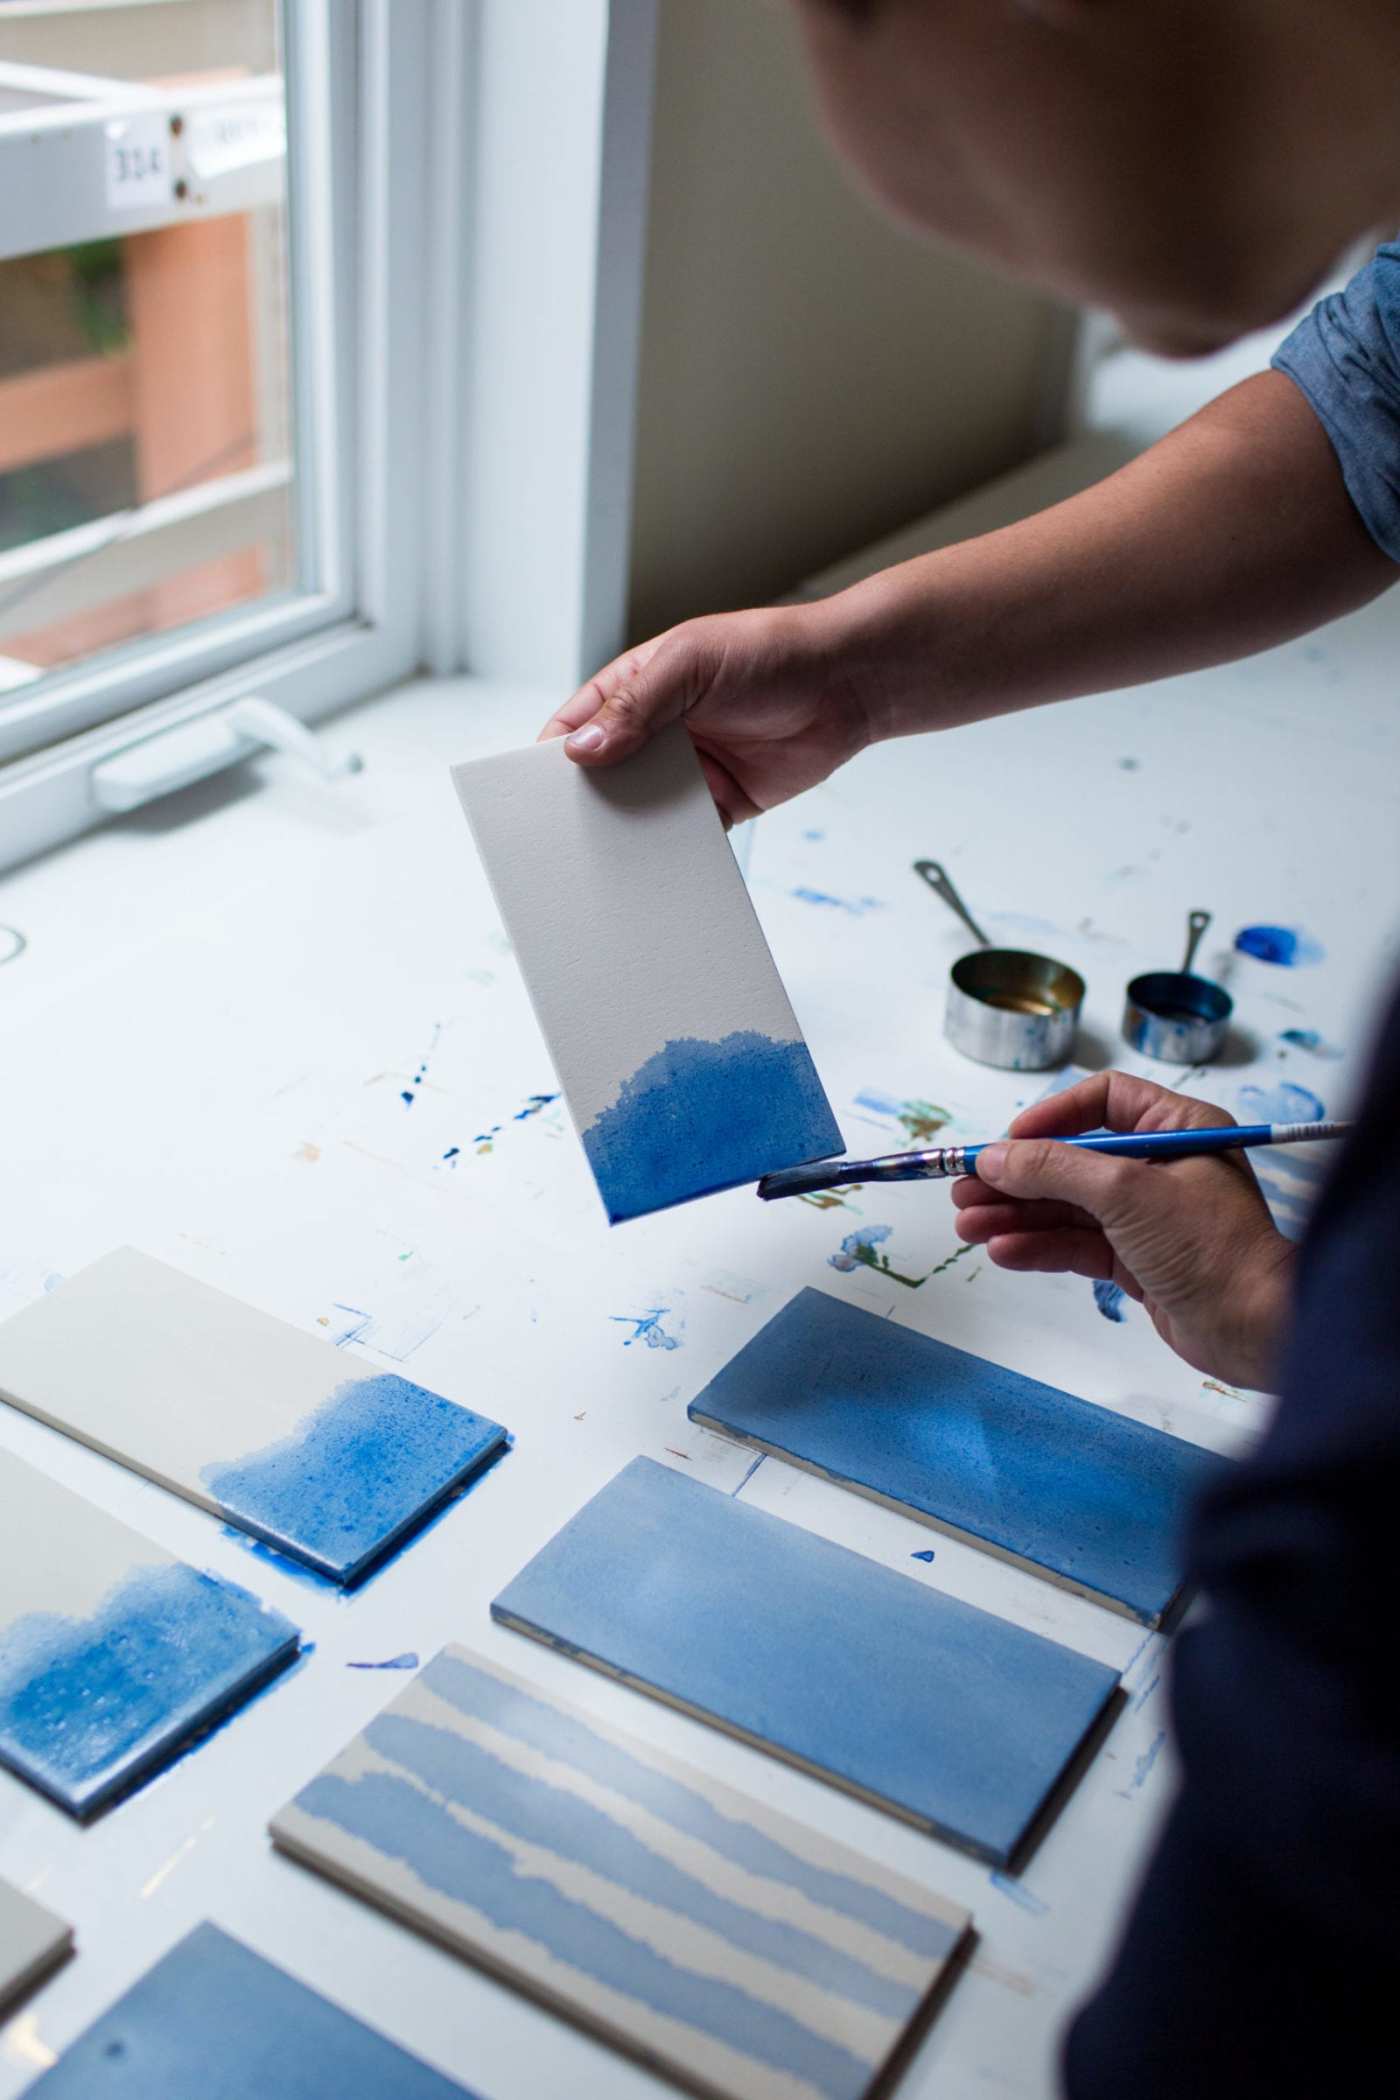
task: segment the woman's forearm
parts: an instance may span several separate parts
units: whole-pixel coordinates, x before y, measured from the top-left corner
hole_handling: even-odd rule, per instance
[[[1150,680],[1238,658],[1320,626],[1383,593],[1398,571],[1370,538],[1347,494],[1332,447],[1304,398],[1284,375],[1270,371],[1240,384],[1109,479],[1026,521],[888,569],[811,609],[863,692],[876,738],[908,734]]]

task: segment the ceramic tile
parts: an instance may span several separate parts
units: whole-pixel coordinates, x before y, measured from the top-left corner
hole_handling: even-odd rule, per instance
[[[609,1217],[613,1223],[756,1179],[777,1167],[838,1153],[844,1145],[686,734],[678,724],[620,768],[587,772],[570,762],[558,741],[456,766],[455,783]]]
[[[952,1971],[968,1940],[968,1914],[459,1647],[447,1648],[272,1824],[276,1843],[696,2090],[728,2100],[860,2100]]]
[[[242,1588],[194,1569],[9,1454],[0,1454],[0,1761],[81,1819],[97,1813],[289,1663],[298,1651],[299,1630]]]
[[[506,1445],[502,1426],[402,1378],[353,1366],[332,1346],[128,1247],[105,1256],[0,1325],[0,1394],[27,1412],[156,1481],[340,1584],[353,1583]]]
[[[56,2064],[27,2089],[26,2100],[194,2100],[365,2100],[462,2100],[466,2091],[209,1923],[196,1927],[72,2044]]]
[[[1057,1780],[1107,1707],[1118,1681],[1114,1671],[641,1457],[626,1467],[561,1530],[492,1603],[493,1616],[791,1761],[999,1865],[1015,1858]]]
[[[1182,1585],[1181,1536],[1187,1510],[1198,1493],[1229,1464],[1213,1453],[909,1329],[809,1287],[784,1306],[690,1404],[689,1417],[983,1547],[1154,1627]]]
[[[6,1882],[0,1880],[0,2018],[72,1951],[73,1929],[41,1905]]]

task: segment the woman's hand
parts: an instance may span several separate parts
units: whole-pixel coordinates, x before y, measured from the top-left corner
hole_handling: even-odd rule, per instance
[[[1212,1105],[1117,1071],[1109,1070],[1025,1110],[1011,1126],[1010,1139],[981,1153],[977,1174],[953,1185],[960,1237],[985,1246],[993,1262],[1005,1268],[1075,1273],[1116,1282],[1146,1309],[1162,1339],[1196,1369],[1245,1387],[1268,1388],[1273,1378],[1290,1303],[1293,1249],[1275,1227],[1244,1151],[1159,1164],[1099,1154],[1045,1141],[1105,1126],[1120,1131],[1222,1126],[1235,1120]]]
[[[634,754],[665,724],[684,718],[725,826],[744,821],[820,782],[872,739],[871,725],[846,648],[824,601],[811,605],[745,611],[690,620],[620,656],[589,680],[544,727],[541,739],[565,735],[568,755],[584,766],[606,766]]]

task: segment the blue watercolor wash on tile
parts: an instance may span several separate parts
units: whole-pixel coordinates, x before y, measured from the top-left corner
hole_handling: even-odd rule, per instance
[[[863,916],[870,911],[884,908],[883,900],[870,897],[847,899],[806,886],[797,886],[790,893],[798,900],[816,906],[840,910],[857,917]]]
[[[1325,951],[1319,943],[1300,928],[1262,924],[1244,927],[1236,933],[1234,945],[1236,950],[1268,963],[1288,968],[1316,964],[1324,959]]]
[[[1012,1857],[1068,1761],[1105,1709],[1118,1679],[1105,1667],[644,1458],[638,1458],[593,1498],[492,1602],[493,1616],[689,1708],[999,1864]]]
[[[1283,1082],[1270,1087],[1246,1085],[1239,1089],[1237,1099],[1241,1121],[1253,1123],[1322,1121],[1327,1113],[1323,1101],[1309,1089],[1293,1083]]]
[[[582,1133],[583,1145],[612,1224],[758,1179],[774,1169],[840,1153],[844,1144],[804,1041],[775,1041],[755,1031],[737,1031],[716,1042],[691,1037],[670,1041],[623,1084],[617,1100]]]
[[[1169,1609],[1181,1582],[1180,1532],[1193,1499],[1230,1464],[1213,1453],[911,1330],[823,1292],[806,1288],[794,1298],[723,1368],[688,1408],[691,1419],[786,1457],[800,1460],[839,1483],[895,1503],[979,1544],[1039,1567],[1152,1625]]]
[[[240,1459],[207,1465],[200,1476],[227,1519],[342,1585],[353,1583],[507,1443],[503,1427],[395,1374],[347,1380],[285,1440]]]
[[[933,1960],[949,1953],[957,1936],[943,1920],[909,1908],[884,1891],[798,1854],[756,1821],[741,1820],[720,1810],[707,1796],[592,1728],[585,1718],[519,1688],[503,1688],[500,1681],[473,1666],[463,1651],[443,1651],[430,1662],[422,1680],[430,1690],[468,1718],[482,1716],[540,1753],[567,1763],[748,1872],[794,1889],[818,1905],[859,1922],[911,1952]]]
[[[828,1265],[843,1273],[854,1273],[860,1266],[874,1266],[869,1257],[875,1248],[891,1237],[892,1229],[889,1225],[878,1224],[859,1228],[843,1238],[840,1251],[828,1257]]]
[[[412,1671],[418,1669],[420,1660],[417,1651],[406,1651],[381,1661],[350,1661],[346,1663],[347,1668],[364,1671]]]
[[[643,1342],[650,1349],[673,1350],[681,1346],[679,1338],[666,1332],[660,1324],[671,1308],[653,1308],[643,1315],[608,1316],[612,1323],[630,1326],[635,1330],[623,1340],[623,1347],[629,1347],[638,1342]]]
[[[1341,1048],[1330,1043],[1316,1029],[1291,1028],[1280,1032],[1280,1040],[1292,1046],[1306,1051],[1322,1060],[1333,1061],[1341,1059],[1345,1054]]]
[[[1125,1294],[1121,1286],[1111,1280],[1094,1280],[1092,1287],[1093,1298],[1098,1310],[1103,1317],[1114,1323],[1121,1324],[1126,1317],[1123,1308]]]
[[[294,1659],[300,1635],[292,1623],[237,1586],[177,1562],[137,1568],[103,1598],[93,1615],[80,1619],[43,1611],[24,1616],[0,1631],[0,1761],[76,1816],[88,1818],[176,1753],[182,1744]]]
[[[27,2091],[42,2100],[241,2100],[340,2100],[373,2095],[376,2100],[473,2100],[466,2089],[431,2069],[209,1923],[198,1925],[87,2029]]]
[[[859,2076],[868,2083],[870,2067],[737,1986],[688,1971],[656,1954],[647,1944],[539,1878],[523,1876],[513,1855],[486,1835],[444,1815],[418,1786],[376,1771],[352,1782],[330,1774],[313,1781],[296,1803],[306,1814],[331,1822],[381,1852],[404,1861],[425,1886],[459,1899],[469,1890],[471,1906],[502,1930],[518,1932],[549,1949],[555,1958],[610,1989],[688,2023],[773,2068],[793,2070],[823,2094],[845,2095]]]
[[[914,1552],[911,1556],[914,1560],[930,1564],[934,1563],[936,1556],[934,1549],[926,1549]]]

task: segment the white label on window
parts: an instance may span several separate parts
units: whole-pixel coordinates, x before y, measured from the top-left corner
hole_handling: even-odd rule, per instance
[[[136,115],[106,125],[106,196],[109,209],[147,208],[170,201],[173,191],[168,118],[163,111]]]
[[[187,145],[190,167],[198,180],[206,181],[284,157],[286,148],[285,111],[280,101],[262,101],[196,111],[187,119]]]

